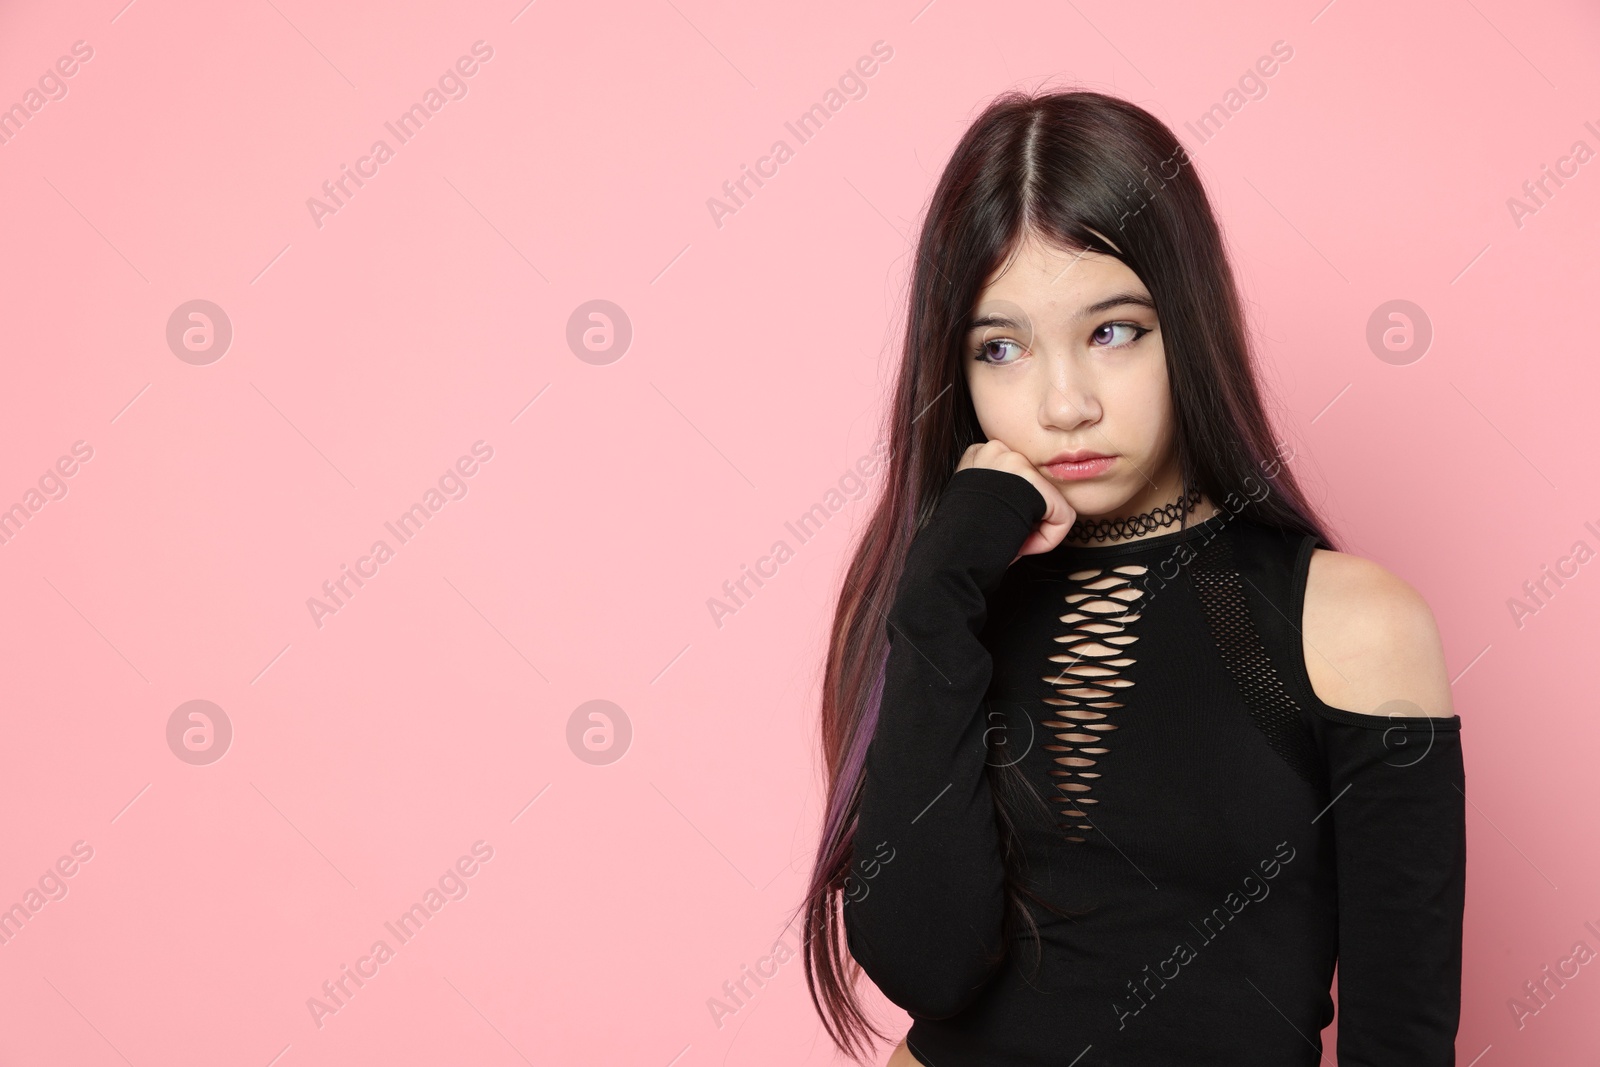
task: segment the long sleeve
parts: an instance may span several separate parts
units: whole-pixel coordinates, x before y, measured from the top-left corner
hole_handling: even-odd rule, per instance
[[[954,473],[926,526],[915,536],[887,620],[889,646],[879,720],[867,753],[850,880],[845,889],[844,919],[850,952],[887,997],[917,1018],[948,1018],[970,1002],[993,975],[1003,955],[1004,878],[995,806],[985,773],[986,751],[981,706],[991,680],[992,659],[979,637],[987,616],[987,599],[1046,510],[1045,499],[1025,477],[993,468],[968,468]]]
[[[1466,848],[1464,778],[1459,717],[1385,717],[1323,707],[1322,740],[1329,776],[1335,848],[1339,920],[1337,1055],[1341,1067],[1453,1067],[1460,1008]]]

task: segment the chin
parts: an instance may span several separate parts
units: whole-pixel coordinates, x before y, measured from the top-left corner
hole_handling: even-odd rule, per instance
[[[1096,485],[1091,483],[1057,482],[1057,486],[1066,501],[1081,518],[1099,518],[1118,512],[1129,499],[1129,495],[1107,486]]]

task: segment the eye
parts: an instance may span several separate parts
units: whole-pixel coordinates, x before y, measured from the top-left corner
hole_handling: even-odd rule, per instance
[[[1104,324],[1096,329],[1091,336],[1091,343],[1098,347],[1116,348],[1125,347],[1132,344],[1151,331],[1135,323],[1129,322],[1113,322]],[[1133,331],[1132,336],[1127,336],[1125,340],[1114,344],[1099,339],[1108,338],[1118,329],[1129,331]]]
[[[1019,359],[1021,347],[1017,342],[1005,339],[993,339],[980,343],[974,353],[974,358],[983,363],[996,366],[1003,366],[1013,364],[1017,359],[999,360],[987,358],[991,346],[1011,346],[1019,350]]]

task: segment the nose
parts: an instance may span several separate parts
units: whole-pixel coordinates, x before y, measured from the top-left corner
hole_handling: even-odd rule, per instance
[[[1046,373],[1041,376],[1040,420],[1044,426],[1068,432],[1100,421],[1102,411],[1092,379],[1073,353],[1056,350],[1043,360]]]

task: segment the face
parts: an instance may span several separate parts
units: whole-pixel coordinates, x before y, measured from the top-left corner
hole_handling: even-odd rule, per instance
[[[980,293],[964,347],[965,374],[980,425],[987,436],[1022,454],[1061,491],[1068,504],[1084,517],[1124,516],[1146,511],[1177,499],[1181,491],[1164,348],[1152,297],[1137,275],[1117,258],[1099,253],[1066,251],[1030,235]],[[1063,454],[1086,454],[1111,458],[1072,467],[1049,465]]]

